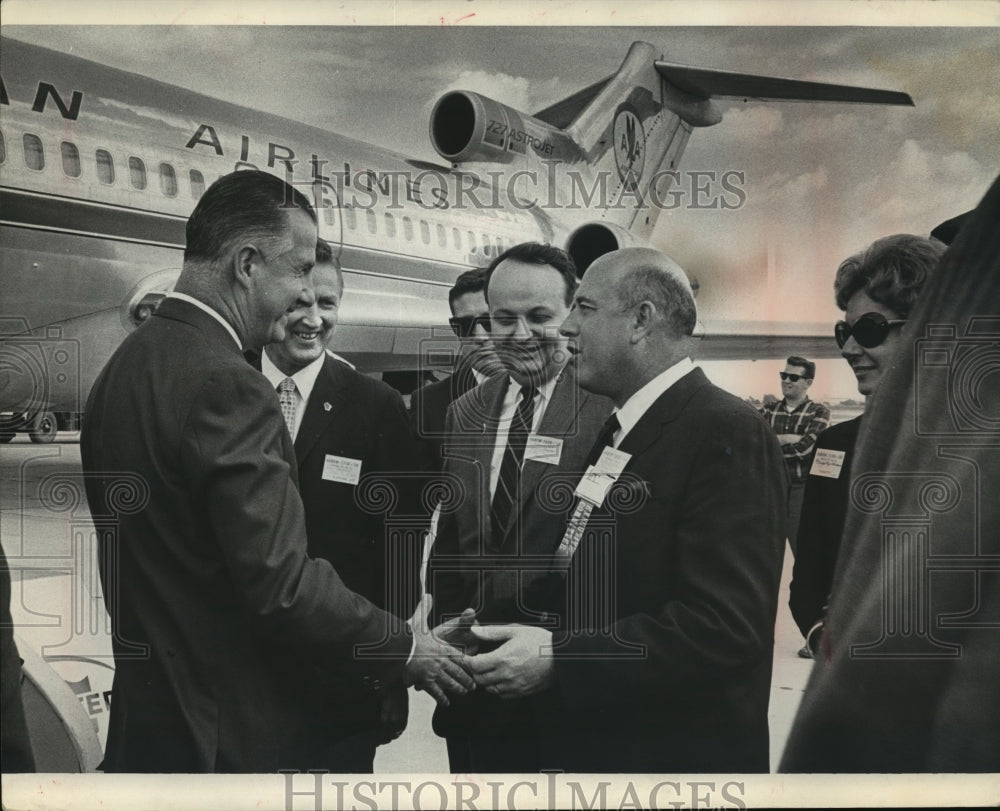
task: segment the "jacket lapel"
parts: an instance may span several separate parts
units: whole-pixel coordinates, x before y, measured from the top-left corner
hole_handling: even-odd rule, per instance
[[[310,396],[305,406],[305,410],[295,442],[295,454],[300,465],[335,418],[343,420],[347,391],[345,376],[339,362],[326,354],[323,366],[317,378]]]
[[[665,426],[677,418],[695,393],[709,382],[700,367],[696,367],[666,390],[649,408],[620,443],[619,450],[634,456],[640,455],[659,438]]]

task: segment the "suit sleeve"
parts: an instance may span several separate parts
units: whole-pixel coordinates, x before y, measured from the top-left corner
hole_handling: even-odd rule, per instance
[[[710,412],[711,419],[688,432],[699,442],[692,454],[683,454],[690,475],[677,493],[658,494],[669,504],[672,525],[663,525],[648,507],[618,521],[619,543],[663,550],[662,569],[650,569],[653,587],[662,582],[666,597],[660,605],[621,618],[597,634],[572,629],[556,650],[556,675],[560,691],[570,706],[658,700],[665,690],[682,690],[758,666],[771,655],[783,548],[782,523],[786,507],[786,475],[780,449],[770,427],[753,412],[741,408]],[[643,656],[621,659],[621,641],[644,646]],[[664,450],[664,465],[680,463],[672,447]],[[586,538],[576,553],[584,550]]]
[[[261,376],[248,373],[233,369],[208,379],[194,399],[183,430],[184,468],[192,473],[190,487],[195,498],[200,500],[237,592],[242,595],[250,619],[263,634],[305,656],[343,666],[346,657],[362,672],[388,678],[400,675],[410,648],[410,634],[404,623],[348,589],[328,561],[308,557],[303,505],[293,480],[285,443],[290,443],[275,398]],[[378,646],[380,657],[371,657],[353,647],[358,644]]]
[[[433,600],[433,624],[439,624],[446,614],[452,615],[460,613],[469,606],[471,594],[467,586],[466,576],[461,572],[460,545],[456,515],[452,510],[439,513],[436,532],[428,561],[426,577],[426,587]],[[456,426],[455,409],[454,404],[448,408],[446,420],[446,435],[451,437]],[[451,464],[446,458],[444,470],[444,476],[452,475]]]
[[[797,626],[804,637],[808,636],[810,630],[823,619],[830,586],[830,572],[824,572],[822,548],[825,542],[825,530],[822,506],[822,493],[823,483],[815,476],[807,476],[798,533],[792,579],[789,585],[789,607]],[[823,447],[821,439],[816,447]]]
[[[397,480],[399,491],[398,513],[409,516],[422,516],[426,511],[422,502],[422,479],[418,474],[420,465],[417,443],[401,396],[387,386],[382,388],[377,418],[379,450],[379,469]],[[404,618],[410,617],[415,609],[420,597],[419,573],[423,549],[424,532],[408,528],[383,527],[383,535],[389,544],[386,550],[387,592],[387,608],[391,613]]]

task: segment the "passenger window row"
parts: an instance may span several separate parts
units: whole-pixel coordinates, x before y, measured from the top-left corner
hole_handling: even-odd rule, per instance
[[[409,242],[415,241],[414,221],[408,216],[401,216],[402,225],[401,232],[397,224],[397,218],[392,212],[385,212],[382,219],[385,237],[395,238],[401,233],[403,239]],[[346,230],[356,231],[358,227],[357,211],[351,205],[339,208],[328,206],[323,208],[323,215],[326,225],[333,227],[336,223],[336,212],[340,210]],[[500,255],[505,249],[502,237],[480,233],[483,254],[488,257]],[[366,232],[373,235],[379,234],[379,219],[374,210],[365,208],[364,215]],[[430,245],[432,240],[431,224],[421,218],[418,222],[421,242],[425,245]],[[446,227],[439,223],[434,226],[438,248],[448,248],[448,236]],[[465,250],[462,235],[458,228],[452,228],[452,248],[457,251]],[[468,230],[466,244],[470,253],[478,252],[476,233]]]
[[[44,171],[46,166],[45,150],[41,137],[32,133],[25,133],[22,137],[22,147],[24,162],[27,168],[34,171]],[[79,148],[73,142],[64,140],[60,144],[61,167],[65,176],[71,178],[81,178],[84,170]],[[110,186],[116,183],[116,167],[113,155],[108,149],[98,148],[94,152],[94,175],[101,184]],[[160,192],[166,197],[178,197],[179,191],[176,169],[170,163],[160,162],[157,168]],[[148,186],[147,168],[143,158],[130,155],[127,160],[129,185],[135,190],[144,191]],[[188,171],[189,190],[192,198],[199,199],[206,189],[204,174],[195,168]],[[7,158],[5,137],[0,130],[0,164],[5,163]]]

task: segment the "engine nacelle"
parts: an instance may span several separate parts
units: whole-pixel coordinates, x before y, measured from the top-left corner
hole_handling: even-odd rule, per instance
[[[643,244],[637,240],[626,230],[617,224],[600,222],[591,222],[576,228],[569,237],[566,244],[566,251],[575,263],[579,277],[582,277],[592,262],[604,254],[622,248],[639,246]]]
[[[433,146],[439,155],[453,163],[476,161],[507,163],[534,156],[544,159],[561,156],[561,146],[568,140],[561,131],[541,121],[482,95],[468,91],[452,91],[441,97],[436,103],[430,116],[430,138]]]

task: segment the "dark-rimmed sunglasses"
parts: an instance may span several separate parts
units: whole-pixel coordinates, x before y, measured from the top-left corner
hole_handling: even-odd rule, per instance
[[[779,376],[782,381],[789,381],[796,384],[799,380],[804,378],[805,376],[794,373],[779,372]]]
[[[477,326],[481,326],[488,334],[491,329],[491,322],[489,316],[466,316],[462,317],[455,317],[449,318],[449,324],[457,337],[462,338],[467,338],[472,337]]]
[[[855,341],[863,348],[873,348],[882,344],[886,339],[892,327],[907,323],[902,319],[888,320],[880,313],[870,312],[864,314],[857,319],[853,325],[849,325],[844,321],[838,321],[835,325],[835,336],[838,346],[842,349],[850,337],[854,337]]]

